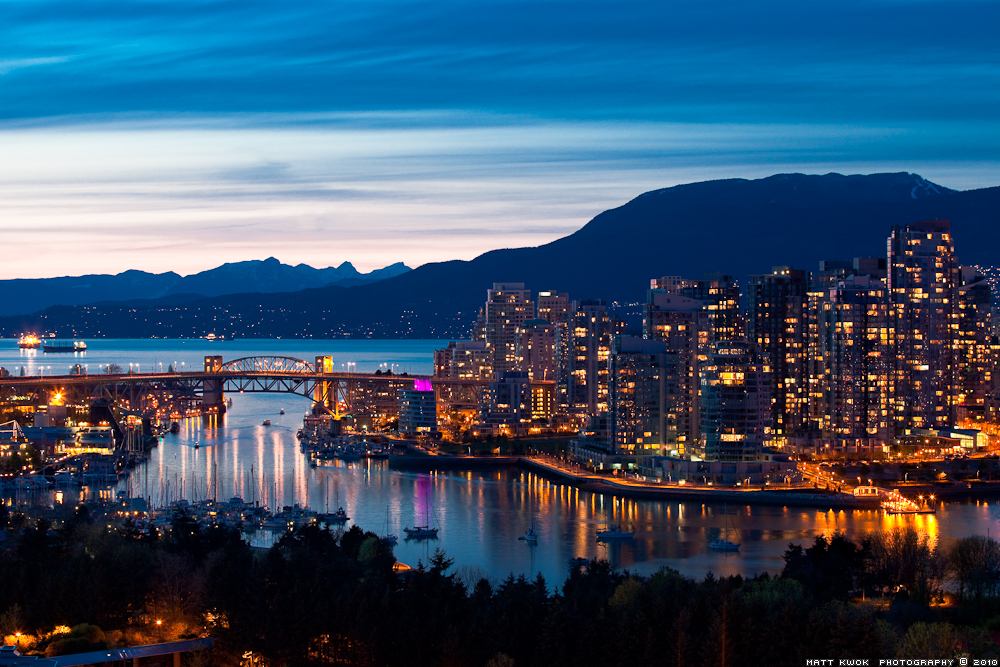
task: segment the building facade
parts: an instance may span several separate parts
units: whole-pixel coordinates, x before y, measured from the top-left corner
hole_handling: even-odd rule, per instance
[[[955,255],[949,220],[928,220],[904,226],[894,226],[888,241],[888,286],[897,337],[896,341],[894,377],[897,396],[894,411],[898,428],[938,428],[950,425],[955,417],[957,401],[958,357],[955,342],[958,319],[958,289],[960,285],[960,271]]]
[[[701,431],[705,460],[731,462],[756,461],[768,441],[771,419],[771,383],[766,359],[752,342],[745,341],[721,341],[713,345],[701,367]]]

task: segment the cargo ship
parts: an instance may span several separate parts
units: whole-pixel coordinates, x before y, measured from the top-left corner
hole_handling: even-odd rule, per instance
[[[66,342],[61,341],[50,344],[45,344],[43,347],[43,352],[48,353],[63,353],[86,352],[87,346],[84,341]]]
[[[19,340],[19,348],[24,349],[37,349],[41,347],[41,342],[39,338],[33,334],[23,334]]]

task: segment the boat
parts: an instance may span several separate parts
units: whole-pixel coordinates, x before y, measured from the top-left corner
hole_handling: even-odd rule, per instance
[[[387,505],[387,510],[385,526],[385,534],[380,538],[383,543],[391,546],[396,545],[398,541],[398,537],[390,532],[389,525],[389,508]]]
[[[740,543],[734,543],[728,539],[728,530],[731,520],[726,509],[723,509],[727,519],[724,525],[724,536],[721,538],[716,538],[708,542],[708,548],[713,551],[724,552],[738,552],[740,547]],[[734,533],[736,532],[734,526]]]
[[[428,514],[429,510],[425,507],[425,525],[412,528],[406,527],[403,529],[407,540],[433,539],[437,539],[438,528],[430,526]]]
[[[40,348],[42,344],[40,339],[33,334],[24,334],[19,339],[18,344],[20,349],[36,349]]]
[[[172,433],[179,433],[180,429],[180,424],[176,421],[172,421],[170,425],[169,431]]]
[[[625,530],[619,525],[611,526],[609,525],[602,529],[597,530],[597,541],[603,541],[623,539],[632,539],[634,536],[634,530]]]
[[[279,412],[280,415],[284,415],[285,414],[285,410],[284,409],[280,409]]]
[[[65,353],[86,352],[87,346],[85,342],[81,341],[69,342],[58,341],[51,344],[47,343],[43,345],[43,353]]]
[[[341,507],[335,512],[331,513],[327,513],[320,515],[320,519],[326,523],[336,523],[341,524],[346,523],[349,519],[343,507]]]
[[[538,536],[533,529],[533,526],[528,529],[524,535],[518,538],[520,541],[524,541],[529,544],[533,545],[537,544]]]
[[[264,426],[271,426],[271,421],[269,420],[264,420],[262,424]]]
[[[406,539],[413,539],[415,540],[437,538],[438,528],[433,528],[429,526],[418,526],[413,528],[404,527],[404,533],[406,533]]]

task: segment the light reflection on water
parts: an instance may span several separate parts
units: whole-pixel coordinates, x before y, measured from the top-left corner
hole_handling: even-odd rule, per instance
[[[436,547],[444,548],[459,566],[478,566],[496,578],[512,572],[532,576],[540,570],[551,585],[563,581],[570,557],[607,557],[614,565],[647,574],[664,565],[700,579],[709,571],[722,575],[781,571],[782,555],[790,541],[809,545],[815,535],[843,531],[854,537],[863,531],[913,525],[940,545],[972,533],[1000,533],[1000,503],[942,504],[937,515],[887,516],[875,511],[850,512],[788,507],[765,507],[626,500],[584,492],[517,469],[428,473],[391,470],[383,463],[355,462],[311,469],[294,436],[310,403],[300,396],[230,393],[234,405],[222,426],[186,419],[179,434],[170,434],[123,486],[158,503],[182,494],[189,499],[238,496],[260,500],[269,506],[298,504],[322,510],[344,506],[353,523],[382,534],[388,509],[389,531],[402,537],[402,529],[429,522],[440,528],[440,540],[398,543],[396,557],[408,564],[426,563]],[[221,353],[226,359],[265,353],[309,359],[316,354],[335,353],[337,361],[357,360],[359,370],[373,370],[380,363],[407,364],[413,372],[428,372],[434,341],[239,341],[220,344],[201,341],[90,341],[89,364],[142,362],[200,364],[204,354]],[[728,512],[742,543],[740,554],[708,553],[707,542],[722,533]],[[634,526],[635,540],[602,545],[595,542],[596,531],[607,523]],[[14,341],[0,341],[0,364],[13,369],[21,359],[34,364],[37,356],[20,354]],[[533,524],[540,537],[536,547],[517,540]],[[252,538],[259,544],[270,543],[261,532]]]
[[[571,557],[604,557],[616,566],[647,574],[664,565],[699,578],[710,571],[722,575],[780,571],[789,541],[809,545],[815,535],[841,531],[856,537],[862,531],[913,525],[938,545],[971,533],[997,532],[1000,506],[993,504],[943,504],[937,515],[888,516],[876,511],[851,512],[805,508],[641,501],[587,493],[519,469],[422,472],[390,469],[384,462],[361,461],[310,468],[294,437],[307,401],[293,404],[288,397],[237,395],[224,428],[204,428],[195,420],[187,421],[178,435],[167,435],[146,466],[134,472],[131,488],[139,493],[152,488],[152,497],[167,487],[188,489],[187,497],[206,497],[214,486],[213,473],[218,470],[218,498],[259,499],[270,506],[298,504],[322,511],[343,506],[354,523],[383,534],[388,509],[389,531],[403,537],[402,529],[428,523],[440,528],[440,539],[422,542],[399,541],[396,557],[411,565],[427,561],[436,547],[444,548],[457,565],[478,566],[497,578],[512,572],[532,576],[540,570],[550,583],[563,581]],[[739,554],[711,553],[706,542],[722,534],[728,513],[743,545]],[[608,524],[620,524],[636,530],[634,540],[605,544],[596,543],[596,531]],[[540,537],[536,547],[517,540],[532,524]],[[270,544],[260,532],[254,539],[257,544]],[[261,426],[263,419],[271,419],[272,427]]]

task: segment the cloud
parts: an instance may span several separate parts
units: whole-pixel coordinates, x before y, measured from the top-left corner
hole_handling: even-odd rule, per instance
[[[14,70],[29,67],[43,65],[63,63],[72,59],[72,56],[56,56],[52,57],[23,58],[15,59],[0,59],[0,75],[4,75]]]

